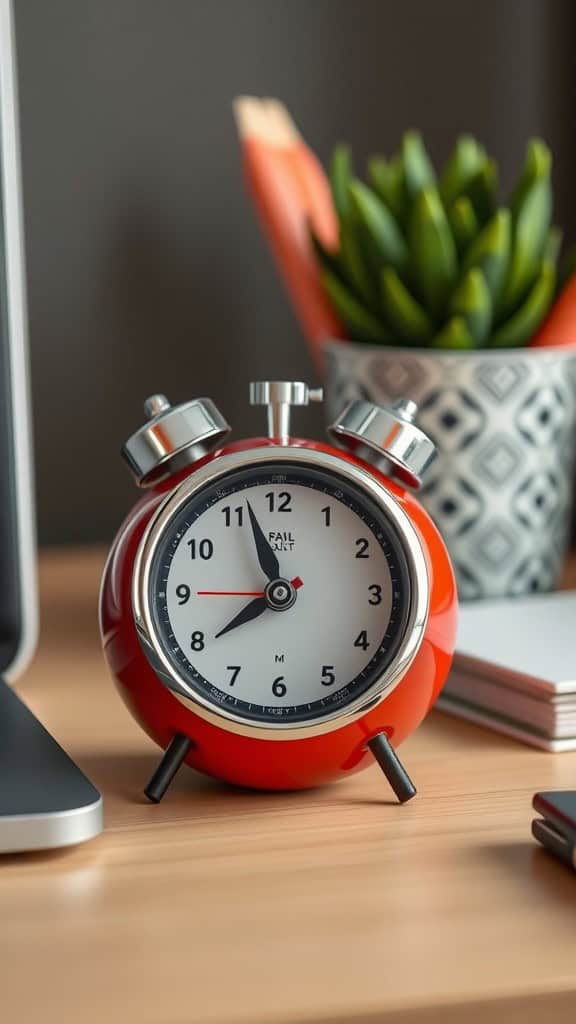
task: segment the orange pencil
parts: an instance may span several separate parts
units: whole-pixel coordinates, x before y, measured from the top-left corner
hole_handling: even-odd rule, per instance
[[[328,338],[340,338],[346,335],[324,292],[309,235],[310,226],[326,249],[333,250],[338,247],[338,224],[331,197],[329,186],[319,161],[303,141],[285,107],[277,101],[240,97],[234,102],[234,111],[243,149],[246,178],[266,235],[295,308],[318,368],[322,367],[321,343]]]
[[[576,272],[568,280],[553,306],[548,316],[538,331],[530,347],[576,347]]]

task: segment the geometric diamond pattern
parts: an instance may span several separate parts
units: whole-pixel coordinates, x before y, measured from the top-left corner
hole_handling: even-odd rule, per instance
[[[507,435],[495,435],[488,442],[478,453],[474,461],[474,467],[479,476],[489,484],[498,487],[502,486],[505,482],[509,482],[522,463],[522,451]]]
[[[485,425],[485,416],[481,408],[473,398],[461,389],[447,387],[430,392],[419,408],[418,425],[434,439],[442,437],[442,450],[450,453],[463,449],[478,437]]]
[[[393,399],[414,394],[418,389],[422,381],[422,373],[417,364],[412,360],[398,358],[391,362],[382,363],[381,359],[376,357],[372,362],[369,368],[371,377],[378,388]]]
[[[534,445],[551,444],[556,440],[558,433],[564,426],[566,419],[566,414],[563,396],[559,389],[554,387],[547,387],[538,389],[530,393],[519,410],[516,420],[517,427],[522,435],[530,443]]]
[[[550,472],[540,472],[524,480],[513,497],[512,506],[513,512],[524,527],[530,530],[539,530],[548,524],[558,510],[561,484],[558,478]]]
[[[471,529],[481,517],[483,510],[483,501],[478,491],[465,478],[438,476],[425,487],[422,493],[426,501],[426,506],[432,517],[441,529],[445,537],[454,537],[459,536]]]
[[[486,526],[475,540],[473,549],[476,556],[480,559],[493,571],[501,572],[507,570],[507,564],[513,555],[519,543],[518,532],[506,522],[507,521],[493,521]]]
[[[534,554],[521,563],[515,572],[509,584],[509,592],[511,596],[517,596],[527,593],[533,593],[547,591],[554,588],[558,569],[555,559],[546,554]]]
[[[520,362],[505,362],[501,359],[494,362],[488,361],[480,365],[476,375],[476,379],[483,389],[499,402],[507,400],[520,385],[525,375],[525,370]]]
[[[576,391],[576,361],[572,360],[567,360],[563,368],[563,379],[566,383],[568,387],[568,393],[571,394]]]

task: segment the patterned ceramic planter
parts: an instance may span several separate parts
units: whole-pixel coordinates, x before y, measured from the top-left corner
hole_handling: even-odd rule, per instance
[[[327,413],[332,419],[350,398],[363,397],[386,404],[402,396],[415,400],[419,406],[418,423],[437,443],[439,455],[427,475],[421,498],[443,534],[453,559],[461,599],[519,595],[527,592],[552,590],[558,583],[569,538],[576,448],[576,354],[567,350],[482,350],[472,353],[441,353],[437,351],[382,348],[365,344],[328,344],[327,349]]]

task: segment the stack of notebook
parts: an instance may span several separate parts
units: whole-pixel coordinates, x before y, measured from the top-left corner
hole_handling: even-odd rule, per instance
[[[452,670],[438,703],[437,707],[547,750],[558,752],[576,749],[576,592],[571,591],[518,599],[470,604],[461,607],[457,652]]]

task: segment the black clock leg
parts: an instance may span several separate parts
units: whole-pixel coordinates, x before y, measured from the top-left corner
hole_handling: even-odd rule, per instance
[[[188,737],[181,734],[175,734],[144,791],[150,801],[156,803],[160,802],[177,772],[192,746],[192,742]]]
[[[391,744],[385,732],[383,732],[376,735],[369,741],[368,745],[400,803],[405,803],[416,795],[416,789]]]

